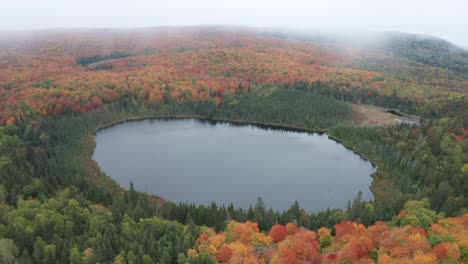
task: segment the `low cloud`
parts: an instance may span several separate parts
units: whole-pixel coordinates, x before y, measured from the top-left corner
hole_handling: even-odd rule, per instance
[[[279,1],[271,0],[237,0],[233,1],[211,0],[174,0],[170,1],[130,0],[83,0],[79,1],[57,0],[17,0],[1,2],[0,30],[59,28],[126,28],[171,25],[175,26],[217,24],[247,26],[270,28],[274,27],[304,30],[339,31],[344,32],[359,31],[398,31],[436,35],[460,45],[468,46],[468,17],[465,12],[468,8],[468,1],[454,0],[441,1],[437,0],[330,0],[326,1],[296,0]]]

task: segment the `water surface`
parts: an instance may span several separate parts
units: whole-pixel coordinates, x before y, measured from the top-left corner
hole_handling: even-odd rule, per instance
[[[354,199],[358,191],[362,191],[364,199],[373,199],[369,188],[371,180],[370,174],[375,170],[371,164],[343,146],[323,135],[277,129],[267,129],[251,125],[236,125],[228,123],[216,123],[195,119],[160,120],[156,119],[127,122],[99,131],[96,136],[96,148],[93,156],[103,171],[126,188],[132,181],[137,190],[155,194],[174,202],[194,202],[198,204],[208,204],[214,201],[221,205],[233,203],[235,207],[248,208],[250,204],[255,204],[258,197],[262,197],[267,207],[282,210],[287,209],[296,200],[309,212],[332,208],[344,208],[349,200]]]

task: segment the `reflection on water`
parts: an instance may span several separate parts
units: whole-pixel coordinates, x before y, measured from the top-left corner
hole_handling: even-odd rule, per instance
[[[105,129],[97,133],[96,138],[97,145],[93,157],[99,164],[103,171],[127,188],[132,180],[137,190],[156,194],[166,199],[176,202],[191,202],[207,204],[214,202],[227,204],[233,203],[237,207],[248,208],[258,197],[262,197],[267,207],[285,211],[296,199],[303,208],[311,212],[331,208],[344,208],[349,200],[353,199],[359,191],[363,191],[363,199],[373,199],[369,187],[372,180],[370,176],[374,169],[370,162],[364,160],[354,153],[325,135],[314,134],[269,127],[207,121],[194,119],[146,120],[128,122]]]

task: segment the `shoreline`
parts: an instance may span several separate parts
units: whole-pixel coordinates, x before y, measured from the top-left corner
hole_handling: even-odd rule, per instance
[[[353,148],[334,136],[330,135],[328,129],[308,129],[280,123],[238,120],[225,118],[211,118],[206,116],[196,115],[146,115],[144,116],[125,116],[124,118],[98,126],[88,135],[92,141],[92,146],[90,146],[91,153],[90,154],[90,161],[96,164],[97,168],[102,172],[102,171],[97,162],[92,159],[96,146],[96,134],[103,130],[114,127],[127,122],[133,122],[147,120],[196,119],[216,123],[229,123],[239,125],[251,125],[266,129],[284,130],[294,132],[324,135],[329,139],[341,145],[346,149],[357,155],[363,160],[369,162],[374,169],[370,176],[373,179],[370,186],[368,187],[374,197],[376,196],[371,187],[374,179],[375,181],[375,174],[378,170],[378,166],[362,153],[355,151]],[[144,192],[150,197],[167,202],[172,202],[157,195]],[[118,186],[127,191],[129,190],[118,183],[109,175],[106,176],[110,177]]]
[[[373,167],[377,169],[377,165],[372,162],[369,158],[362,153],[356,151],[350,146],[345,143],[336,137],[330,135],[328,129],[310,129],[289,125],[282,123],[278,123],[255,121],[250,121],[233,119],[223,118],[212,118],[204,116],[198,115],[168,115],[166,116],[152,115],[150,116],[145,116],[125,117],[125,119],[101,125],[96,128],[92,133],[94,137],[101,130],[113,127],[126,122],[130,122],[148,120],[160,120],[183,119],[196,119],[218,123],[230,123],[240,125],[251,125],[267,129],[285,130],[289,131],[313,134],[326,135],[329,139],[334,141],[342,145],[347,149],[360,156],[362,159],[371,163]]]

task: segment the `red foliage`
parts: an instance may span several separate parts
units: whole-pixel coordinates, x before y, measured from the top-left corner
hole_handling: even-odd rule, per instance
[[[406,212],[407,211],[403,210],[398,214],[397,219],[405,218],[404,217],[406,216]]]
[[[433,252],[436,254],[439,259],[443,259],[442,260],[447,258],[448,251],[444,244],[440,244],[438,245],[437,245],[433,248]]]
[[[322,239],[330,235],[330,245],[321,249],[318,240],[318,235],[312,231],[300,228],[291,223],[286,226],[276,225],[269,232],[270,236],[260,233],[256,224],[251,222],[239,223],[232,221],[227,227],[233,234],[233,240],[229,243],[224,238],[224,233],[215,234],[213,230],[208,230],[198,238],[196,247],[200,253],[205,252],[210,254],[222,263],[270,263],[274,264],[337,263],[373,263],[371,255],[378,254],[378,263],[436,263],[437,259],[455,263],[462,262],[463,249],[468,245],[468,213],[460,217],[444,219],[433,224],[429,232],[435,234],[452,236],[456,242],[444,242],[432,248],[428,238],[428,234],[423,228],[411,226],[390,228],[385,222],[378,222],[367,228],[357,223],[344,221],[336,225],[336,236],[332,237],[328,229],[322,228],[318,231]],[[260,244],[258,238],[267,238],[272,240]]]
[[[408,257],[410,254],[410,248],[407,246],[395,246],[389,249],[390,253],[391,256],[395,258]]]
[[[99,97],[95,96],[92,99],[92,104],[93,108],[97,109],[97,108],[101,107],[102,103],[101,99]]]
[[[337,239],[341,239],[346,235],[350,235],[354,236],[357,235],[356,225],[349,221],[342,221],[342,222],[338,224],[335,226],[336,230],[336,237]]]
[[[196,243],[200,243],[204,241],[207,241],[209,237],[210,236],[206,233],[204,232],[200,234],[196,241]]]
[[[283,241],[279,243],[277,258],[281,259],[281,263],[312,263],[321,258],[317,253],[320,249],[319,243],[315,240],[316,236],[314,232],[307,230],[300,230],[294,236],[289,236]]]
[[[173,28],[145,34],[136,32],[128,36],[120,33],[72,32],[65,38],[61,34],[27,39],[30,43],[26,49],[23,45],[14,45],[15,41],[24,43],[25,39],[11,39],[12,44],[5,47],[0,46],[0,83],[6,89],[0,89],[0,120],[3,124],[12,116],[18,119],[23,114],[18,107],[28,106],[39,115],[61,114],[68,110],[79,112],[93,111],[124,96],[131,96],[138,99],[140,103],[156,103],[162,100],[165,93],[168,89],[173,99],[180,102],[190,98],[194,100],[213,99],[219,104],[226,95],[262,83],[327,82],[340,83],[339,90],[350,92],[350,87],[364,88],[367,96],[378,94],[391,94],[397,86],[402,95],[422,100],[441,91],[443,87],[449,85],[440,81],[440,74],[432,70],[429,75],[423,65],[415,66],[424,78],[415,76],[416,80],[409,82],[405,79],[362,70],[359,66],[368,56],[381,59],[382,54],[369,52],[362,57],[358,50],[346,53],[334,47],[326,48],[323,44],[288,40],[240,30],[234,34],[230,31],[203,28],[177,29]],[[113,69],[98,71],[91,66],[83,66],[76,63],[77,57],[107,55],[120,52],[132,53],[137,55],[104,62]],[[465,83],[454,84],[452,79],[450,87],[466,87]],[[148,50],[168,51],[147,55]],[[419,84],[425,85],[425,90],[417,89]],[[375,80],[385,76],[385,82]],[[416,89],[404,89],[408,84]]]
[[[374,249],[374,245],[371,239],[367,237],[363,236],[357,237],[359,238],[354,237],[350,238],[342,249],[340,256],[340,259],[352,261],[356,261],[362,258],[367,258],[369,253]]]
[[[332,253],[328,254],[324,257],[327,257],[325,258],[331,261],[336,262],[338,258],[338,255],[335,253]]]
[[[225,245],[224,244],[216,253],[216,258],[219,262],[223,263],[228,261],[230,258],[232,254],[232,251],[230,247]]]
[[[287,237],[288,233],[288,232],[285,226],[277,224],[272,227],[269,233],[269,235],[273,240],[274,243],[277,243],[282,241]]]

